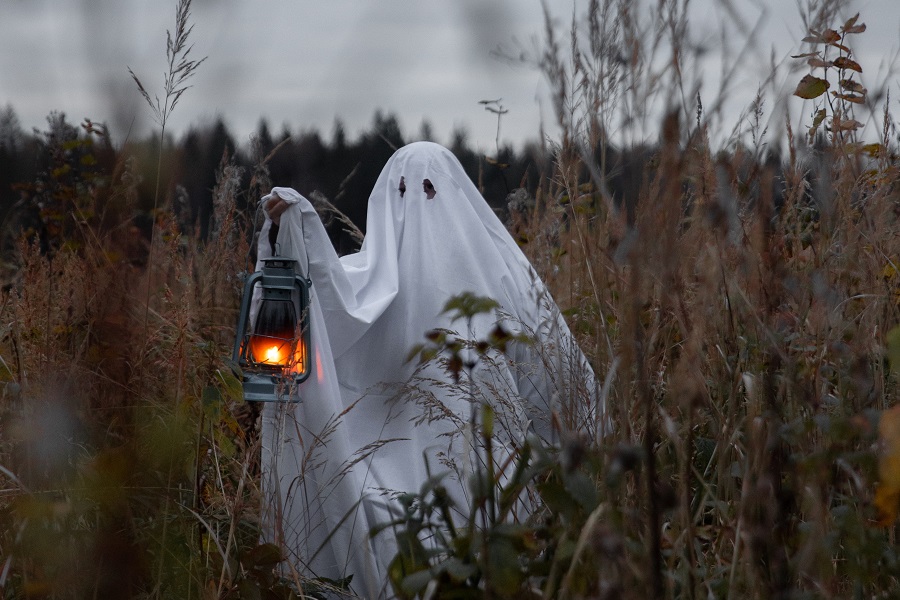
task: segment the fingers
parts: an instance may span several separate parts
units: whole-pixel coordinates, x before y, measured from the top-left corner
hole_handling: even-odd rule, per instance
[[[287,202],[276,196],[266,201],[265,208],[266,212],[275,224],[280,224],[280,217],[289,206]]]

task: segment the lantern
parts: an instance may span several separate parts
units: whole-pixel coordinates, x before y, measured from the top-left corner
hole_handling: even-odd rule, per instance
[[[275,256],[264,260],[263,269],[251,275],[245,283],[232,359],[243,369],[243,387],[245,399],[249,401],[299,401],[299,396],[293,392],[295,387],[310,375],[310,343],[308,311],[310,281],[294,273],[296,261],[287,257]],[[260,301],[254,318],[251,313],[255,297]]]

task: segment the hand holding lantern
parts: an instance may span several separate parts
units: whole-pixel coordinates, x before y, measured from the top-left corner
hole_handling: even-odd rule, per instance
[[[266,212],[274,223],[279,226],[280,222],[280,215],[291,205],[287,202],[273,193],[273,197],[266,202],[265,207]]]

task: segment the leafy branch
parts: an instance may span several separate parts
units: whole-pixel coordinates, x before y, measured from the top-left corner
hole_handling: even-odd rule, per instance
[[[824,47],[820,50],[793,56],[791,58],[806,59],[811,69],[823,69],[821,78],[811,74],[804,75],[793,94],[804,99],[815,99],[824,95],[828,108],[820,105],[814,114],[812,125],[809,130],[809,140],[813,141],[823,121],[834,136],[840,136],[843,141],[844,132],[854,132],[864,125],[852,117],[852,105],[865,103],[868,90],[852,77],[863,72],[861,65],[852,58],[853,52],[846,42],[846,36],[866,32],[866,24],[858,23],[859,13],[845,22],[839,31],[832,29],[821,31],[810,29],[810,34],[801,41]],[[826,94],[832,86],[829,76],[832,70],[836,70],[839,90],[831,90],[830,94]],[[839,55],[833,59],[829,55],[829,51],[837,50]],[[826,122],[830,111],[831,118]]]

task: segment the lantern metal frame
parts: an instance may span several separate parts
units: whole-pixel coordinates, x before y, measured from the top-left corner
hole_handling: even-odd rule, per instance
[[[244,285],[241,308],[238,320],[232,359],[242,369],[244,398],[248,401],[259,402],[299,402],[296,387],[310,376],[312,360],[308,311],[311,281],[295,272],[296,259],[280,256],[263,259],[263,268],[249,276]],[[258,334],[256,330],[266,302],[290,302],[294,308],[295,323],[290,324],[284,323],[284,327],[294,332],[292,338],[274,338],[267,334]],[[253,355],[251,340],[254,336],[280,340],[289,345],[288,359],[283,363],[271,364]],[[260,291],[259,304],[254,323],[250,323],[257,285]],[[299,352],[301,360],[296,360]]]

